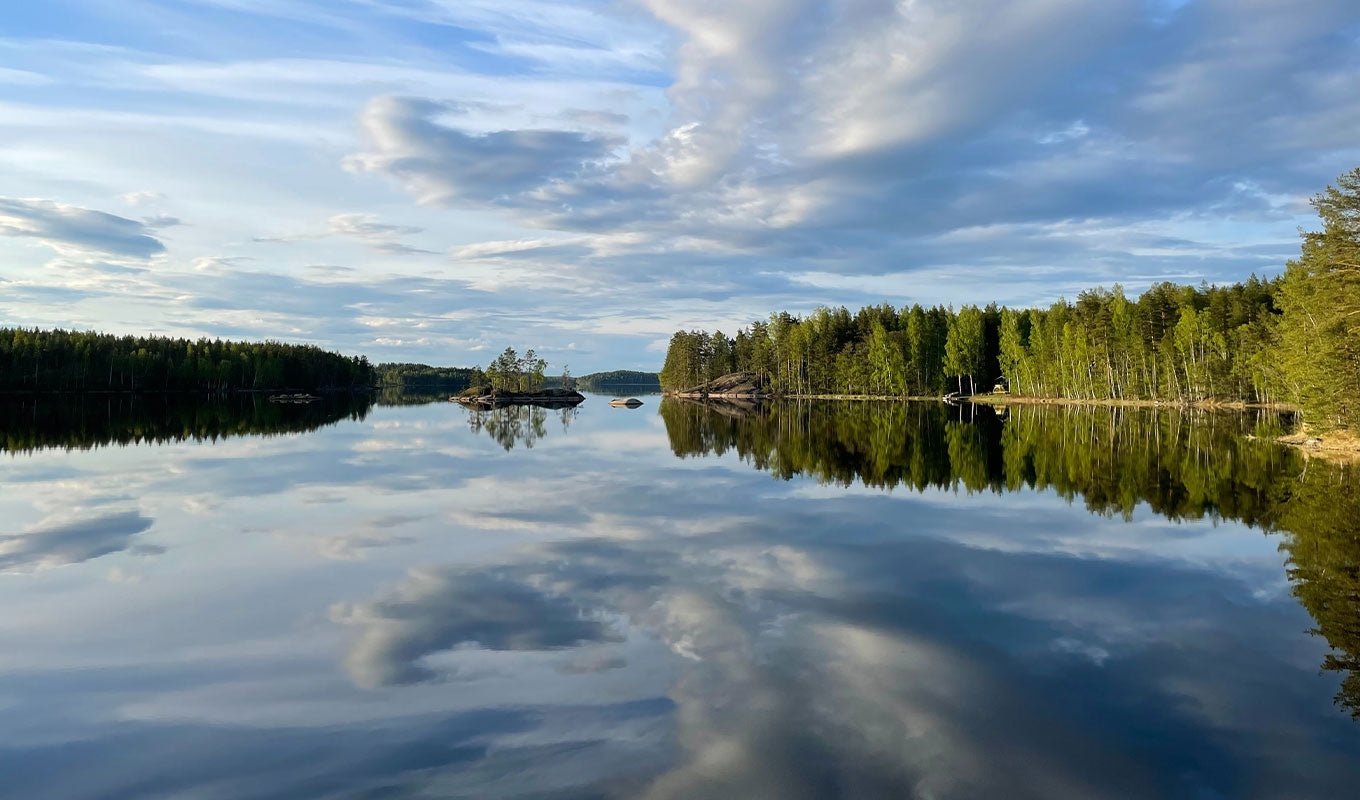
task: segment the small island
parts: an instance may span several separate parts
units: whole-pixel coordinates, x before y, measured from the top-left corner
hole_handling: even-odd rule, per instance
[[[535,406],[549,408],[561,408],[577,406],[585,399],[583,395],[573,390],[565,389],[529,389],[525,390],[495,387],[483,385],[471,387],[450,397],[450,400],[466,406],[483,409],[501,408],[508,406]]]
[[[570,378],[565,374],[563,382],[569,384],[561,388],[545,388],[544,370],[548,364],[531,349],[521,356],[512,348],[507,348],[483,371],[477,368],[476,373],[482,380],[450,397],[451,401],[479,409],[490,409],[511,406],[535,406],[547,408],[563,408],[576,406],[584,400],[584,396],[570,387]]]

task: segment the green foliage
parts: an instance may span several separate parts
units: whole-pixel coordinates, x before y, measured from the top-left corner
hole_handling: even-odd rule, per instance
[[[1360,432],[1360,168],[1341,176],[1336,187],[1330,187],[1312,200],[1323,224],[1323,231],[1304,234],[1301,256],[1288,264],[1282,284],[1279,301],[1284,313],[1280,333],[1281,374],[1288,393],[1296,397],[1303,409],[1307,423],[1319,429],[1344,428]]]
[[[348,357],[307,345],[289,345],[273,341],[247,342],[143,336],[136,337],[73,331],[0,328],[0,391],[45,392],[116,391],[144,392],[175,391],[218,393],[240,390],[299,390],[352,389],[372,387],[376,374],[365,357]]]
[[[756,321],[729,339],[719,332],[711,335],[701,331],[677,331],[672,337],[659,379],[662,389],[686,390],[714,377],[737,371],[752,372],[781,394],[920,394],[938,390],[944,382],[939,366],[950,314],[942,308],[926,312],[918,307],[900,314],[887,304],[861,309],[854,317],[844,308],[819,308],[805,319],[783,313],[771,315],[768,322]]]
[[[487,367],[484,373],[485,378],[494,388],[512,391],[532,391],[544,388],[546,361],[538,357],[533,349],[528,349],[522,357],[510,346]]]
[[[965,306],[958,314],[951,317],[946,338],[944,368],[946,373],[960,377],[960,392],[963,392],[961,377],[968,376],[969,382],[967,394],[976,394],[973,377],[984,370],[984,353],[986,346],[984,339],[985,329],[982,312],[975,306]]]
[[[711,340],[706,333],[699,331],[676,331],[671,339],[663,366],[658,376],[660,384],[665,388],[676,389],[689,388],[702,382],[710,372],[711,350]]]
[[[781,312],[736,333],[729,361],[720,339],[699,331],[678,331],[672,338],[660,380],[665,390],[686,389],[724,371],[750,371],[764,376],[776,393],[787,395],[848,394],[891,396],[989,392],[997,378],[1004,378],[1012,393],[1078,399],[1150,399],[1181,403],[1203,400],[1262,402],[1282,397],[1279,363],[1274,351],[1280,315],[1274,306],[1279,284],[1255,279],[1227,287],[1156,284],[1134,302],[1118,287],[1081,292],[1075,304],[1062,299],[1045,309],[961,308],[957,313],[941,307],[894,310],[890,305],[866,307],[853,316],[845,309],[818,309],[805,319]]]

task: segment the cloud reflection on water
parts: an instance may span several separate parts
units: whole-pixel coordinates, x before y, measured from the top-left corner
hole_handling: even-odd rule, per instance
[[[1309,618],[1287,593],[1276,542],[1229,520],[1170,522],[1139,507],[1130,518],[1097,516],[1049,491],[870,490],[771,478],[732,455],[676,459],[653,415],[620,415],[587,404],[567,432],[552,426],[536,448],[507,451],[446,404],[387,410],[252,451],[245,441],[33,455],[31,497],[55,498],[77,478],[96,490],[118,477],[168,549],[157,570],[135,585],[107,585],[107,565],[69,564],[0,586],[11,615],[0,627],[9,655],[0,661],[0,701],[13,703],[0,723],[0,776],[28,798],[211,793],[234,797],[1085,797],[1321,796],[1358,778],[1351,723],[1329,706],[1333,677],[1316,675],[1321,643],[1305,635]],[[115,553],[136,545],[138,519],[110,506],[87,527],[29,526],[51,538],[22,552]],[[11,460],[0,475],[29,475],[28,461]]]
[[[136,511],[124,511],[65,521],[52,522],[14,534],[0,535],[0,572],[26,572],[43,568],[79,563],[112,553],[137,548],[132,539],[152,527],[154,520]]]

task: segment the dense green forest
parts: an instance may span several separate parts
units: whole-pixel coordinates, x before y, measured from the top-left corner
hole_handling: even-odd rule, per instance
[[[220,393],[242,390],[324,390],[368,388],[374,384],[375,373],[365,357],[348,357],[311,346],[284,344],[272,341],[254,343],[203,339],[193,340],[152,336],[119,336],[89,332],[0,328],[0,391],[45,392],[117,391],[140,392],[173,391]]]
[[[1229,286],[1157,284],[1133,299],[1120,288],[1084,290],[1073,303],[1063,299],[1044,309],[911,307],[871,306],[858,310],[820,308],[803,318],[780,312],[726,337],[722,332],[678,331],[672,337],[659,381],[666,390],[684,389],[732,371],[749,371],[763,378],[777,395],[858,394],[896,396],[988,393],[999,382],[1015,394],[1090,400],[1296,402],[1308,423],[1316,427],[1360,429],[1360,172],[1357,168],[1313,200],[1323,230],[1304,234],[1301,254],[1274,280],[1251,279]]]
[[[852,315],[846,308],[820,308],[804,318],[782,313],[740,330],[730,339],[721,332],[681,331],[673,335],[660,381],[667,389],[687,387],[732,371],[754,371],[781,394],[938,395],[952,390],[967,394],[987,392],[1003,377],[1013,393],[1086,399],[1269,400],[1280,376],[1268,356],[1279,336],[1276,301],[1280,283],[1252,279],[1229,287],[1156,285],[1133,301],[1119,288],[1086,290],[1072,303],[1062,299],[1046,309],[977,308],[869,306]]]
[[[575,379],[578,386],[582,388],[595,389],[608,389],[614,387],[642,389],[656,391],[660,391],[660,382],[657,373],[628,370],[613,370],[586,374]]]
[[[1131,519],[1140,503],[1170,520],[1230,519],[1279,535],[1294,593],[1333,649],[1322,667],[1344,674],[1337,702],[1360,717],[1360,529],[1360,467],[1329,465],[1272,443],[1284,420],[1266,409],[1237,415],[1211,411],[1121,407],[1015,406],[997,411],[988,406],[877,402],[847,404],[815,400],[739,405],[665,398],[659,407],[674,454],[681,457],[728,453],[785,481],[800,474],[834,485],[1004,493],[1027,489],[1052,491],[1099,514]]]

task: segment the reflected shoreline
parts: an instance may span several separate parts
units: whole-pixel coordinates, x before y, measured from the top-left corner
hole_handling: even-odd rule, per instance
[[[1335,702],[1360,720],[1360,500],[1360,468],[1311,460],[1274,441],[1289,418],[1264,409],[1224,412],[1175,408],[1097,407],[1050,404],[1004,406],[928,403],[843,403],[805,400],[739,404],[667,397],[659,407],[674,455],[686,459],[734,452],[741,461],[782,481],[805,476],[826,485],[945,490],[1002,494],[1022,490],[1051,490],[1071,503],[1080,498],[1089,513],[1131,520],[1140,504],[1170,521],[1233,520],[1279,536],[1293,595],[1311,615],[1332,650],[1322,669],[1345,673]]]
[[[255,392],[213,396],[173,394],[92,394],[0,396],[0,451],[16,454],[52,449],[86,450],[115,445],[155,444],[183,441],[214,441],[231,437],[280,435],[313,431],[346,419],[363,420],[375,403],[371,393],[325,393],[315,401],[302,404],[269,402],[270,393]]]

